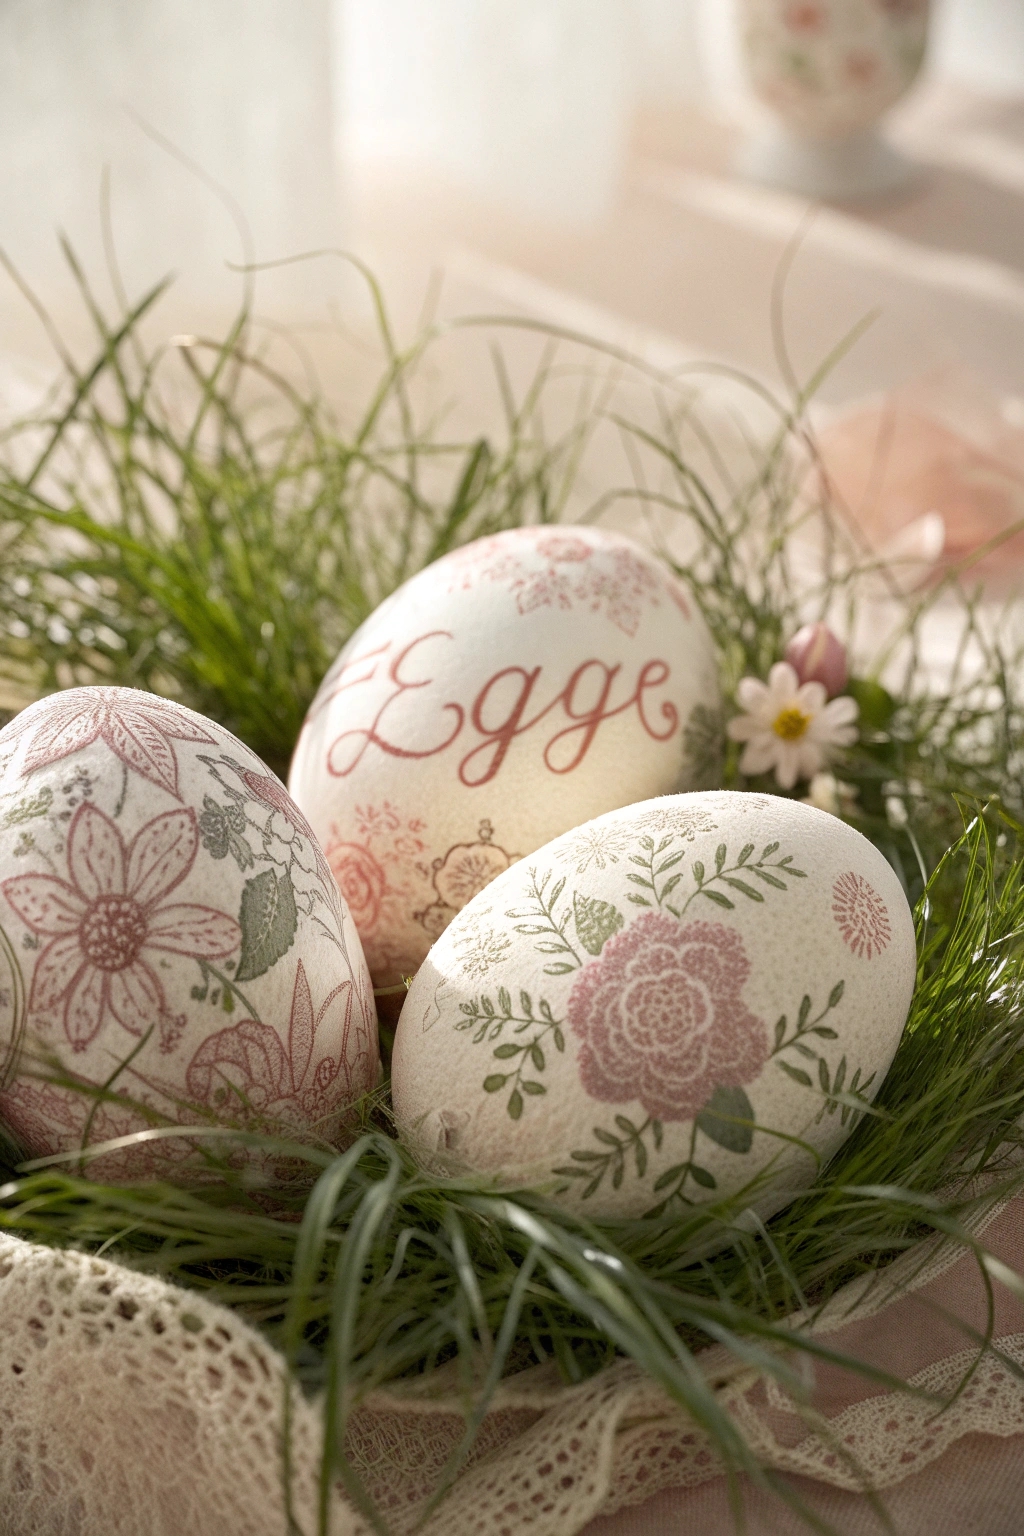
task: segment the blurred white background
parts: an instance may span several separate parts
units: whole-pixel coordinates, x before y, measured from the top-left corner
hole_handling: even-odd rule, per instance
[[[239,290],[225,263],[345,244],[371,257],[397,290],[419,291],[437,261],[461,270],[467,295],[585,315],[770,372],[767,296],[780,254],[804,212],[798,200],[742,186],[731,174],[732,154],[751,113],[738,62],[730,0],[296,0],[5,0],[0,9],[0,246],[63,323],[73,306],[55,235],[65,230],[91,272],[104,271],[106,219],[127,288],[135,294],[170,270],[179,281],[163,312],[169,329],[194,329],[228,311]],[[951,355],[1017,390],[1024,345],[1024,4],[1019,0],[937,0],[928,77],[894,116],[893,131],[928,170],[915,191],[886,206],[824,210],[807,236],[791,309],[795,353],[819,354],[838,328],[880,303],[887,317],[830,388],[849,396]],[[320,313],[349,294],[337,263],[286,267],[260,281],[261,303],[284,320]],[[0,274],[0,317],[9,350],[33,351],[40,333],[10,281]],[[100,192],[109,175],[109,216]]]

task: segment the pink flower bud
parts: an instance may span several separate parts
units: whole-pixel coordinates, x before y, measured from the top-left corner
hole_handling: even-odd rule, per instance
[[[795,670],[801,684],[816,680],[824,686],[829,697],[837,695],[845,688],[847,680],[846,648],[825,623],[818,622],[803,626],[790,641],[785,650],[785,659]]]

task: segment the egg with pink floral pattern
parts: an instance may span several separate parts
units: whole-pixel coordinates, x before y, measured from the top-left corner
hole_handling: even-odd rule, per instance
[[[394,986],[419,966],[432,942],[470,898],[517,860],[588,817],[661,793],[714,782],[722,732],[716,662],[711,639],[691,595],[658,559],[619,533],[579,526],[511,529],[449,553],[406,583],[372,614],[345,646],[309,710],[293,761],[288,785],[322,844],[361,935],[375,985]]]
[[[282,785],[252,752],[225,729],[174,703],[132,688],[90,687],[67,690],[32,704],[0,732],[0,1122],[29,1156],[40,1157],[116,1140],[151,1126],[225,1125],[336,1142],[347,1135],[350,1105],[378,1082],[379,1060],[372,989],[357,932],[312,831]],[[88,1166],[95,1177],[187,1176],[204,1168],[193,1137],[158,1136],[99,1155]]]
[[[915,927],[901,883],[881,852],[843,821],[806,804],[771,795],[713,791],[661,797],[603,815],[562,835],[504,872],[467,904],[432,947],[409,989],[395,1040],[392,1083],[396,1123],[414,1155],[425,1167],[508,1186],[532,1186],[582,1213],[608,1218],[684,1212],[689,1205],[727,1199],[769,1215],[810,1183],[878,1093],[906,1023],[916,972]]]

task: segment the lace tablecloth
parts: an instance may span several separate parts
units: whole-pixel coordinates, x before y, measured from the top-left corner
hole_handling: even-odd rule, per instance
[[[0,1521],[1,1536],[312,1536],[317,1529],[320,1406],[289,1386],[282,1358],[246,1323],[201,1297],[110,1262],[2,1236],[0,1242]],[[813,1402],[821,1421],[815,1431],[773,1387],[714,1349],[702,1356],[705,1372],[767,1467],[846,1535],[884,1528],[862,1486],[869,1480],[903,1536],[922,1531],[1009,1536],[1024,1524],[1024,1306],[995,1275],[991,1350],[980,1347],[988,1326],[986,1285],[974,1255],[949,1245],[910,1253],[872,1285],[847,1287],[813,1326],[830,1344],[953,1401],[940,1412],[933,1398],[879,1391],[862,1377],[826,1364],[816,1367]],[[723,1470],[701,1432],[627,1361],[567,1389],[543,1366],[504,1383],[469,1464],[446,1501],[425,1520],[426,1536],[576,1536],[652,1536],[692,1530],[711,1536],[734,1529]],[[397,1536],[414,1529],[436,1477],[463,1430],[460,1404],[441,1379],[432,1386],[377,1393],[354,1415],[347,1453]],[[975,1227],[989,1251],[1017,1271],[1024,1266],[1024,1196],[980,1211]],[[786,1505],[741,1481],[752,1534],[802,1529]],[[370,1528],[336,1487],[330,1495],[332,1536],[360,1536]],[[290,1417],[290,1493],[285,1497],[281,1454],[285,1413]]]

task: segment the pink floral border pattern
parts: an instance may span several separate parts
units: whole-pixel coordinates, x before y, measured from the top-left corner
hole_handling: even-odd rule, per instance
[[[182,709],[136,689],[108,686],[70,689],[60,696],[46,698],[24,712],[7,727],[8,738],[14,738],[29,730],[35,730],[22,764],[24,775],[73,755],[101,739],[129,770],[136,772],[180,800],[177,759],[172,743],[176,740],[213,745],[216,738],[205,731]],[[41,713],[45,713],[45,720],[37,725]]]
[[[171,1050],[186,1020],[169,1016],[162,985],[149,959],[168,952],[203,960],[224,959],[240,947],[242,932],[235,918],[204,905],[165,902],[167,897],[184,880],[195,862],[199,840],[195,812],[184,808],[162,813],[143,826],[127,846],[116,824],[88,800],[76,809],[66,838],[67,877],[37,873],[15,876],[0,883],[5,899],[33,934],[48,941],[35,962],[28,1007],[45,1024],[58,1014],[74,1051],[84,1051],[109,1016],[135,1037],[158,1024],[162,1049]]]
[[[882,899],[866,879],[851,870],[838,876],[833,886],[832,912],[843,939],[854,955],[869,960],[887,948],[892,936],[887,907]]]
[[[422,901],[424,889],[430,890],[425,822],[415,817],[409,818],[388,800],[356,807],[351,826],[343,832],[333,823],[323,848],[334,880],[355,923],[370,972],[375,979],[402,969],[395,963],[396,945],[394,938],[410,923],[412,910]]]
[[[645,604],[658,607],[665,590],[688,619],[689,611],[683,592],[624,544],[592,544],[570,530],[537,530],[529,541],[521,531],[484,538],[449,557],[453,577],[448,591],[467,590],[481,578],[505,584],[514,595],[521,616],[544,607],[566,610],[581,608],[603,613],[629,638],[636,634]],[[535,562],[538,554],[544,562],[539,568]]]
[[[748,1009],[740,995],[751,971],[741,935],[721,924],[700,920],[685,923],[651,910],[606,942],[600,960],[584,967],[572,989],[567,1012],[569,1026],[580,1040],[579,1071],[584,1088],[595,1099],[615,1103],[638,1100],[648,1115],[661,1121],[676,1122],[696,1118],[718,1088],[740,1086],[755,1081],[771,1056],[765,1023]]]
[[[479,821],[475,840],[451,845],[442,856],[431,858],[428,825],[418,817],[408,818],[397,806],[386,800],[356,807],[348,837],[334,823],[324,847],[334,879],[357,928],[371,973],[375,978],[408,969],[409,963],[401,948],[419,928],[432,943],[467,902],[520,857],[518,853],[498,846],[490,820]]]

